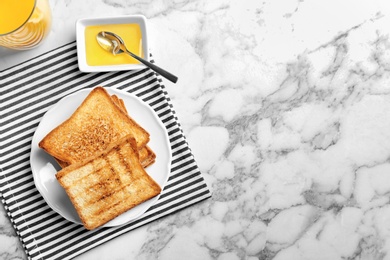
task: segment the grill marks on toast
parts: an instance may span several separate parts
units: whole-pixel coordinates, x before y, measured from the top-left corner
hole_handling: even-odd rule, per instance
[[[87,203],[88,204],[98,203],[111,196],[115,196],[115,193],[123,189],[126,185],[132,181],[132,167],[127,164],[122,155],[118,149],[116,149],[115,153],[111,153],[106,157],[112,157],[111,159],[100,157],[104,161],[105,167],[97,169],[94,164],[94,172],[87,176],[95,175],[99,176],[97,182],[92,182],[91,181],[92,185],[85,188],[90,190],[92,194],[95,194],[95,196],[91,196]],[[129,173],[125,175],[123,173],[121,176],[121,172],[125,172],[126,171]],[[111,162],[118,164],[114,166]],[[118,162],[122,162],[119,164]]]
[[[131,180],[131,169],[127,166],[121,165],[124,163],[123,156],[117,156],[121,163],[115,162],[116,166],[112,165],[109,158],[121,153],[119,149],[116,149],[106,156],[102,155],[94,159],[91,163],[92,167],[88,173],[81,178],[74,181],[71,185],[83,188],[71,194],[77,197],[81,197],[83,192],[88,192],[88,199],[83,199],[79,206],[87,206],[91,207],[103,201],[107,198],[114,196],[118,192],[122,190]],[[127,171],[128,175],[123,175],[121,180],[120,174]],[[111,160],[115,160],[118,158],[111,158]]]
[[[134,138],[129,136],[117,143],[109,147],[107,151],[83,162],[78,164],[73,164],[65,168],[57,173],[56,177],[67,193],[75,207],[84,225],[88,229],[93,229],[102,225],[135,206],[159,194],[162,190],[157,183],[147,174],[139,161],[138,152]]]

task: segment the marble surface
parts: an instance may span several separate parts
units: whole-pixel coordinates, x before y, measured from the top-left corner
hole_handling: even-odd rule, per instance
[[[283,0],[209,1],[141,1],[110,0],[98,1],[50,0],[53,16],[53,25],[50,35],[40,47],[31,51],[17,52],[0,49],[0,70],[75,39],[74,25],[78,18],[103,15],[142,14],[147,17],[152,51],[157,63],[180,77],[177,84],[165,83],[196,159],[213,194],[211,199],[154,222],[89,251],[75,259],[216,259],[221,260],[250,259],[282,260],[301,259],[390,259],[390,5],[388,1]],[[0,218],[0,259],[25,259],[25,255],[2,208]]]

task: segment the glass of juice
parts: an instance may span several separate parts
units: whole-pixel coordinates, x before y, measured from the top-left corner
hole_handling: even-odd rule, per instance
[[[49,5],[48,0],[24,0],[20,1],[16,0],[0,0],[0,46],[1,46],[13,49],[22,50],[30,49],[38,46],[47,35],[50,30],[51,22],[51,11]]]

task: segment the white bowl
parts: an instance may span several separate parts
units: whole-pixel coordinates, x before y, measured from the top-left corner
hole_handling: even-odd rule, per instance
[[[85,37],[85,27],[95,25],[118,24],[138,24],[140,27],[142,38],[143,58],[149,62],[149,57],[148,38],[147,33],[146,18],[141,15],[127,15],[125,16],[104,17],[92,18],[85,18],[77,20],[76,25],[76,33],[77,47],[78,63],[80,71],[85,72],[117,71],[122,70],[129,70],[142,69],[146,67],[145,65],[141,64],[131,64],[133,63],[117,65],[97,66],[91,66],[87,64],[86,52]],[[125,54],[119,54],[122,55],[127,55]]]

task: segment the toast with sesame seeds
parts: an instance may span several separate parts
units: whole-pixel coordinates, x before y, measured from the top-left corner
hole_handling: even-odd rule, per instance
[[[149,140],[149,133],[144,129],[116,104],[106,90],[102,87],[95,87],[88,95],[82,103],[70,117],[46,135],[39,143],[39,147],[43,149],[49,154],[53,156],[62,166],[67,166],[81,161],[100,151],[104,150],[111,144],[126,136],[131,135],[135,138],[137,147],[140,151],[145,147]]]
[[[139,150],[139,155],[140,161],[143,167],[145,168],[149,166],[155,162],[156,156],[156,155],[152,149],[147,145]],[[121,99],[116,95],[111,95],[111,97],[114,103],[120,107],[127,115],[128,113],[124,101]],[[55,159],[59,165],[63,168],[69,166],[69,163],[64,162],[57,158],[55,158]]]
[[[85,228],[91,230],[99,227],[123,213],[136,206],[156,196],[161,192],[161,188],[146,172],[139,161],[138,154],[138,150],[135,139],[129,135],[108,146],[106,150],[82,161],[71,165],[63,169],[55,175],[60,184],[65,190],[76,210]]]

